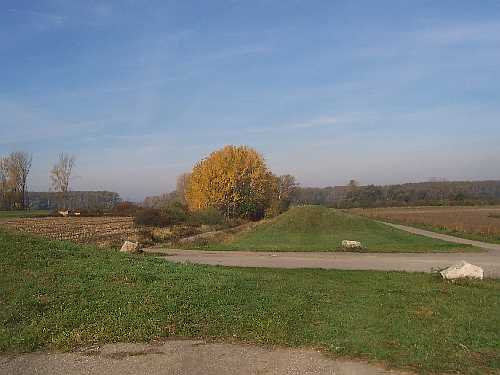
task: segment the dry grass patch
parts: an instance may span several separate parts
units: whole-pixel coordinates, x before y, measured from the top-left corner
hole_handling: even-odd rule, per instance
[[[412,225],[468,238],[500,243],[500,206],[475,206],[471,207],[409,207],[387,208],[355,209],[349,210],[351,212],[374,218],[391,222]]]

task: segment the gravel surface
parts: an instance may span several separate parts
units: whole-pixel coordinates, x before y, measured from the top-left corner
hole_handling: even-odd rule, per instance
[[[162,342],[145,344],[110,344],[70,353],[50,353],[42,352],[0,357],[0,375],[32,374],[45,375],[91,375],[96,374],[119,375],[145,374],[152,375],[210,375],[291,374],[302,375],[325,374],[348,375],[395,374],[403,375],[411,373],[385,369],[379,365],[356,361],[330,358],[315,350],[297,349],[271,349],[248,345],[213,343],[197,340],[170,340]]]

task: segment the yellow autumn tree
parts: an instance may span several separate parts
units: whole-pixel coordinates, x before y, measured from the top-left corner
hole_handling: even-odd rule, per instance
[[[275,179],[268,169],[262,156],[256,151],[250,147],[229,145],[212,153],[205,159],[195,165],[190,176],[185,192],[186,201],[190,209],[195,211],[212,207],[217,209],[229,217],[259,218],[263,216],[266,209],[269,205],[271,197],[275,190]]]

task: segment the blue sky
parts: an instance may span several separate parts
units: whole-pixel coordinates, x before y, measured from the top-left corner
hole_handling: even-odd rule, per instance
[[[15,150],[31,151],[35,157],[30,185],[33,190],[48,189],[48,171],[60,152],[74,153],[78,159],[72,189],[106,189],[120,192],[124,198],[136,199],[174,189],[176,175],[191,169],[193,163],[225,144],[247,144],[262,152],[273,172],[294,174],[304,187],[343,184],[352,178],[377,184],[427,180],[431,177],[454,179],[500,179],[500,1],[487,1],[288,1],[266,0],[242,1],[148,1],[4,0],[0,4],[0,155]]]

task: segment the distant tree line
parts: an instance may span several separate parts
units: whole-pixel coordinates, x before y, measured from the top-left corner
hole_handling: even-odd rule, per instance
[[[65,193],[64,200],[64,204],[61,203],[61,196],[60,192],[28,192],[27,197],[30,209],[51,210],[63,207],[75,210],[89,210],[93,211],[98,210],[109,210],[115,207],[122,200],[117,192],[104,191],[69,191]]]
[[[286,210],[290,205],[315,204],[341,208],[425,205],[464,205],[500,203],[500,181],[455,181],[433,180],[428,182],[391,185],[372,185],[362,186],[355,180],[350,180],[347,185],[321,188],[300,187],[292,175],[275,176],[268,168],[262,155],[250,147],[230,145],[215,151],[195,165],[191,171],[178,177],[176,190],[159,196],[146,197],[142,207],[154,209],[180,209],[193,212],[214,209],[228,218],[259,219],[263,217],[273,217]],[[134,211],[136,206],[128,202],[122,202],[118,193],[105,191],[70,191],[70,184],[76,157],[62,152],[49,173],[52,192],[28,192],[28,178],[31,168],[32,155],[25,152],[14,152],[0,158],[0,209],[62,209],[109,210],[121,203],[122,213]]]
[[[489,181],[436,181],[390,185],[374,185],[360,186],[352,181],[348,186],[340,186],[320,188],[303,188],[299,187],[295,190],[292,200],[292,204],[317,204],[340,208],[363,207],[413,206],[422,205],[469,205],[492,204],[500,203],[500,181],[491,180]]]

